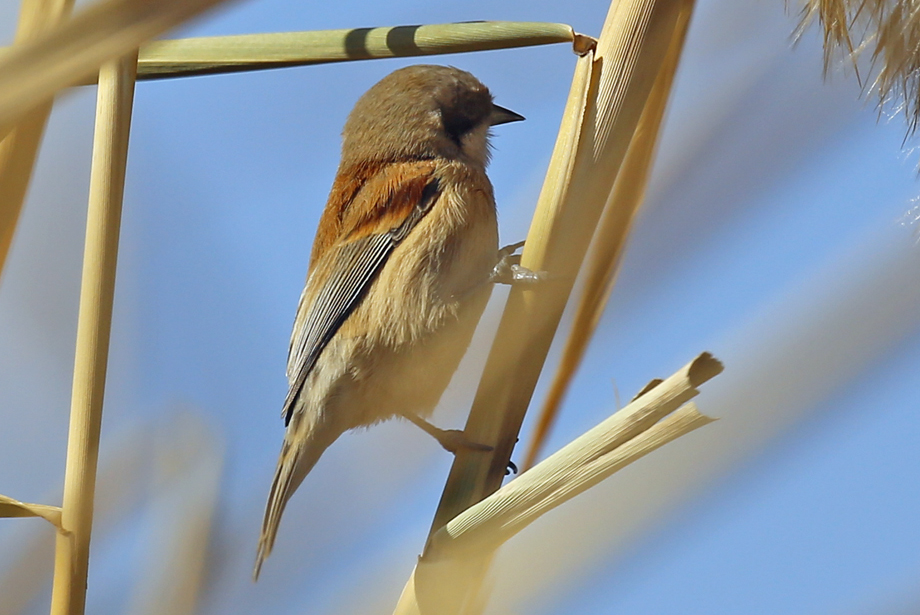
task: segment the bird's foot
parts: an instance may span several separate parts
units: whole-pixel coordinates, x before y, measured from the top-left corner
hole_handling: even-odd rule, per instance
[[[548,280],[548,272],[533,271],[520,265],[521,256],[514,252],[523,247],[525,242],[518,242],[499,249],[498,260],[490,274],[489,281],[493,283],[528,285],[533,285]]]

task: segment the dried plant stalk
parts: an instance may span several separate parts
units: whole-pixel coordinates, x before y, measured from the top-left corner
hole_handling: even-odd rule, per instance
[[[484,604],[478,593],[493,551],[485,549],[446,570],[433,556],[435,536],[452,518],[497,490],[501,483],[535,385],[582,260],[609,196],[651,90],[676,39],[682,40],[684,29],[679,26],[692,9],[693,1],[626,0],[612,3],[595,55],[591,51],[580,60],[555,149],[522,256],[522,265],[531,269],[548,271],[554,280],[532,289],[513,288],[466,426],[466,435],[475,441],[494,445],[492,453],[461,451],[457,454],[435,518],[426,549],[404,592],[396,613],[474,613]]]
[[[115,282],[118,242],[137,56],[133,53],[122,59],[102,66],[100,74],[79,313],[70,424],[62,512],[63,531],[57,536],[51,615],[79,615],[84,612],[97,463]]]
[[[698,393],[698,387],[722,371],[722,364],[706,352],[675,374],[529,471],[463,512],[431,536],[425,558],[419,560],[394,612],[398,615],[412,615],[478,612],[482,601],[470,596],[467,587],[479,581],[493,552],[505,542],[542,515],[588,489],[627,465],[669,442],[712,421],[698,412],[694,404],[682,405]]]
[[[154,79],[201,74],[210,74],[380,58],[410,57],[552,44],[573,41],[575,36],[571,27],[563,24],[532,22],[508,22],[496,21],[297,32],[257,34],[155,41],[141,48],[139,56],[138,79]]]
[[[689,402],[659,422],[647,427],[637,435],[608,452],[593,454],[595,450],[608,448],[606,441],[617,439],[618,419],[616,415],[568,445],[548,459],[545,467],[537,466],[520,477],[520,486],[515,480],[452,520],[432,538],[432,551],[436,557],[453,557],[468,552],[480,552],[485,549],[496,549],[541,516],[604,480],[619,470],[670,442],[716,420],[700,413],[695,404]]]
[[[889,104],[904,111],[909,133],[913,133],[920,123],[920,8],[915,0],[803,0],[798,36],[812,23],[817,20],[823,29],[825,53],[825,72],[839,52],[852,63],[858,74],[860,61],[868,54],[869,73],[876,76],[862,82],[867,91],[875,91],[880,106]]]
[[[536,225],[539,217],[554,219],[564,214],[561,210],[572,175],[575,162],[575,156],[584,122],[585,107],[591,84],[594,62],[593,49],[578,59],[559,131],[532,225]],[[488,495],[483,485],[486,455],[468,456],[462,451],[458,451],[431,529],[432,533],[465,508],[479,500],[478,494]],[[483,397],[482,393],[488,382],[492,388],[500,387],[500,377],[506,373],[506,365],[498,365],[498,360],[493,360],[491,354],[496,354],[499,347],[499,340],[520,338],[527,331],[521,330],[502,334],[514,321],[508,317],[508,306],[493,347],[476,399]],[[479,416],[488,412],[484,403],[480,401],[477,411],[475,403],[466,427],[467,433],[483,442],[496,441],[501,424],[496,413],[489,422],[489,416]],[[532,251],[538,248],[529,238],[525,249]],[[489,377],[489,369],[500,369],[493,379]],[[474,425],[474,415],[483,426]],[[473,485],[475,479],[480,485]]]
[[[71,19],[34,38],[15,45],[0,56],[0,136],[5,136],[14,124],[27,112],[51,97],[59,90],[89,80],[104,62],[118,58],[137,49],[141,44],[221,2],[217,0],[103,0],[80,11]]]
[[[671,45],[646,104],[614,186],[612,195],[605,206],[586,267],[584,288],[559,366],[542,408],[531,444],[523,466],[525,470],[533,465],[547,438],[565,393],[582,359],[612,291],[621,257],[632,222],[644,198],[665,110],[691,16],[691,6],[686,6],[678,19]]]
[[[567,109],[554,157],[541,193],[522,257],[522,265],[533,270],[547,270],[556,280],[533,289],[512,288],[466,427],[468,438],[495,446],[493,453],[461,451],[457,454],[432,527],[432,532],[500,486],[535,386],[579,268],[651,90],[674,38],[681,16],[693,6],[692,0],[670,1],[648,0],[628,0],[613,3],[598,44],[597,55],[590,67],[585,112]],[[573,162],[557,166],[555,157],[562,154],[558,145],[574,138],[576,143]]]
[[[48,100],[23,117],[20,121],[0,143],[0,275],[2,273],[30,181],[38,149],[51,108],[52,102]],[[73,0],[23,0],[16,35],[16,42],[21,42],[56,24],[72,10]]]

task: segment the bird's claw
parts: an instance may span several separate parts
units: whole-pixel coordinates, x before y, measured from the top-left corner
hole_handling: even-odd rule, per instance
[[[533,271],[520,265],[521,256],[514,253],[525,245],[523,241],[500,248],[498,255],[498,260],[490,275],[490,283],[517,284],[533,285],[548,280],[548,273],[539,271]]]

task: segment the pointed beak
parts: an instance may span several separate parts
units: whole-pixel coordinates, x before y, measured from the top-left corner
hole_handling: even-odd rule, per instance
[[[492,110],[489,119],[489,124],[493,126],[512,122],[521,121],[525,119],[524,117],[506,108],[493,104]]]

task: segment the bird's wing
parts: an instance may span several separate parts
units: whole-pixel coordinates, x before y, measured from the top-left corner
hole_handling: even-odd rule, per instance
[[[382,190],[370,190],[380,198],[356,206],[353,211],[345,212],[344,239],[330,248],[315,262],[300,300],[291,341],[287,371],[290,387],[282,412],[286,425],[290,422],[298,396],[321,353],[340,327],[362,300],[366,292],[392,252],[430,210],[440,194],[438,182],[427,168],[422,174],[395,174],[398,181],[381,182]]]

